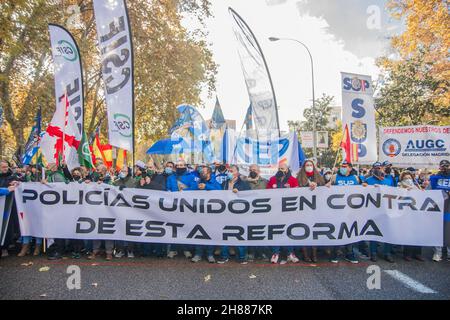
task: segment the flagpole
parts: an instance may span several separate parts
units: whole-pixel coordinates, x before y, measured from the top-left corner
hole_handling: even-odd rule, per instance
[[[65,161],[65,133],[68,120],[69,104],[67,92],[66,90],[65,94],[65,98],[64,105],[65,103],[64,109],[65,107],[64,119],[64,123],[62,139],[62,161]],[[60,162],[59,165],[60,166],[61,166]]]
[[[132,83],[131,81],[132,103],[132,171],[134,175],[135,161],[135,95],[134,90],[135,92],[134,79],[134,57],[133,38],[130,19],[126,0],[124,0],[124,4],[128,25],[128,31],[130,36],[131,60],[131,75]]]
[[[335,158],[335,160],[332,170],[334,169],[337,163],[337,160],[339,155],[339,151],[343,150],[342,149],[342,147],[341,146],[344,139],[345,131],[346,131],[344,128],[344,133],[341,139],[341,141],[339,145],[339,149]]]

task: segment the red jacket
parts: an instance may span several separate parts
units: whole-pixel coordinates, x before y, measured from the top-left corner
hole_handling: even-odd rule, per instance
[[[271,177],[267,185],[267,189],[276,189],[277,187],[277,180],[275,176]],[[289,184],[290,188],[295,188],[299,187],[298,182],[296,178],[292,176],[290,176],[287,182]]]

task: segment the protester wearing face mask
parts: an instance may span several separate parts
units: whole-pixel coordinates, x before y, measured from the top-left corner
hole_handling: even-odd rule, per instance
[[[82,168],[76,168],[72,170],[71,174],[73,182],[76,182],[82,184],[84,180],[82,176],[81,169]]]
[[[332,175],[332,170],[328,168],[325,168],[323,171],[323,176],[325,183],[326,184],[327,184],[331,181],[333,174]]]
[[[387,179],[391,180],[391,182],[392,186],[397,187],[398,180],[399,176],[393,168],[392,164],[388,161],[384,161],[382,164],[382,167],[384,171],[385,175],[385,179]]]
[[[366,179],[364,186],[376,186],[374,187],[382,186],[386,186],[393,187],[392,179],[386,179],[385,174],[383,170],[381,162],[375,162],[372,167],[372,176]],[[383,247],[383,251],[384,259],[388,262],[393,263],[394,261],[391,251],[392,251],[392,244],[384,243]],[[378,242],[370,241],[370,257],[372,262],[377,262],[377,254]]]
[[[227,167],[223,164],[219,164],[221,165],[216,165],[215,180],[216,178],[217,182],[223,186],[225,182],[228,178]]]
[[[337,174],[333,176],[328,185],[339,186],[355,186],[361,184],[361,180],[358,176],[356,170],[352,170],[353,167],[352,164],[347,162],[348,161],[343,161],[341,164]],[[339,246],[335,246],[330,248],[331,255],[330,260],[331,263],[339,263],[339,252],[343,250],[345,253],[345,260],[351,263],[355,264],[359,263],[356,252],[356,244],[350,244],[343,247]]]
[[[183,191],[189,191],[198,190],[198,185],[195,178],[193,174],[188,172],[186,163],[183,159],[177,162],[175,173],[169,176],[167,182],[167,187],[168,191],[174,192]]]
[[[118,186],[121,190],[125,188],[135,188],[137,185],[135,179],[132,177],[130,169],[125,165],[126,166],[123,166],[119,173],[117,179],[113,182],[114,186]]]
[[[140,184],[141,179],[145,177],[147,174],[147,167],[143,161],[139,160],[135,162],[137,163],[136,164],[135,167],[134,176],[136,184],[135,184],[136,186]]]
[[[325,186],[325,181],[316,168],[314,162],[310,160],[306,160],[304,163],[297,176],[298,185],[302,188],[308,188],[312,191],[316,189],[319,186]],[[317,263],[317,247],[302,247],[303,260],[306,262],[312,262]]]
[[[278,170],[275,176],[271,177],[267,185],[267,189],[299,188],[297,179],[293,177],[289,168],[285,163],[280,165]],[[287,252],[287,262],[298,263],[299,259],[296,257],[293,246],[283,247]],[[277,246],[271,247],[272,251],[271,263],[276,264],[279,262],[281,250],[281,247]]]
[[[247,182],[249,183],[251,189],[253,190],[257,190],[266,189],[266,188],[268,181],[262,177],[260,175],[260,168],[257,164],[252,164],[249,169],[249,174],[247,178]]]
[[[257,164],[252,164],[249,169],[249,174],[246,180],[249,183],[251,190],[259,190],[266,189],[268,181],[260,176],[260,168]],[[248,257],[249,262],[253,261],[256,258],[260,258],[266,261],[267,257],[266,252],[266,247],[248,247],[249,252]]]
[[[441,190],[444,194],[445,198],[444,209],[445,221],[450,217],[450,161],[446,160],[442,160],[439,165],[439,171],[436,175],[431,175],[429,179],[430,180],[429,185],[426,189],[437,190]],[[433,261],[438,262],[442,261],[442,247],[434,247]],[[447,261],[450,261],[450,247],[446,247],[447,253]]]
[[[114,186],[118,186],[121,191],[125,188],[136,188],[137,184],[131,173],[129,168],[125,164],[122,168],[118,175],[118,179],[114,180]],[[116,248],[114,256],[116,258],[122,258],[126,253],[128,258],[134,258],[134,243],[125,241],[116,241]]]
[[[222,190],[222,186],[212,177],[212,171],[210,167],[204,166],[201,171],[200,178],[198,188],[205,191]],[[206,251],[207,259],[209,263],[215,263],[214,252],[214,246],[195,245],[195,250],[194,257],[190,260],[195,263],[196,263],[202,260],[203,253]]]
[[[411,261],[413,258],[419,261],[423,262],[424,260],[422,256],[422,247],[418,246],[405,246],[407,245],[403,246],[403,254],[404,260],[409,261]],[[400,176],[398,184],[398,188],[400,188],[410,190],[419,190],[419,187],[414,184],[413,174],[411,172],[405,171],[400,175]]]
[[[240,176],[239,168],[234,165],[230,167],[228,174],[228,179],[224,183],[223,190],[228,190],[234,193],[238,193],[238,192],[251,190],[250,186],[247,181],[246,181]],[[242,246],[237,247],[238,255],[238,260],[240,264],[248,264],[247,255],[247,248]],[[229,261],[229,246],[223,246],[221,252],[221,257],[218,261],[219,264],[223,264]]]
[[[186,162],[183,160],[179,160],[176,165],[176,171],[172,174],[168,175],[167,180],[167,191],[173,192],[186,191],[193,191],[198,190],[198,184],[193,174],[188,172]],[[184,251],[184,256],[188,259],[192,258],[191,247],[192,246],[182,245],[178,246]],[[176,245],[170,245],[168,249],[168,258],[172,258],[177,254]]]

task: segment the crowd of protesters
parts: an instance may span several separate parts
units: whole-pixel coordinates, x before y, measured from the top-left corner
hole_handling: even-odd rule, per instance
[[[388,162],[376,162],[370,167],[362,167],[358,169],[345,161],[335,168],[318,168],[312,160],[306,160],[297,174],[293,173],[286,164],[280,165],[276,174],[268,180],[261,177],[260,168],[256,165],[250,166],[248,176],[242,175],[238,166],[221,164],[189,166],[182,160],[175,163],[169,161],[157,168],[152,162],[146,164],[141,161],[137,162],[134,170],[125,166],[119,170],[108,168],[100,162],[93,171],[83,167],[74,169],[70,172],[65,165],[48,164],[44,174],[34,166],[15,167],[6,161],[0,161],[0,196],[8,195],[22,182],[61,183],[94,183],[112,185],[121,188],[139,188],[172,192],[198,190],[229,190],[236,193],[249,190],[289,188],[308,188],[313,191],[316,187],[330,186],[349,187],[354,185],[371,186],[385,186],[415,190],[438,189],[449,195],[450,161],[442,160],[434,172],[409,168],[401,171],[395,168]],[[388,243],[368,242],[359,242],[344,246],[326,247],[236,247],[192,246],[186,245],[137,243],[122,241],[114,241],[57,239],[47,248],[42,239],[20,236],[17,215],[14,205],[2,252],[2,257],[8,256],[18,244],[22,246],[17,256],[22,257],[31,254],[38,257],[46,251],[48,259],[55,260],[68,255],[75,259],[85,258],[93,260],[103,255],[107,260],[118,259],[124,257],[133,258],[137,255],[172,259],[180,253],[193,262],[198,262],[205,258],[211,263],[227,263],[231,256],[235,256],[241,265],[258,259],[276,264],[282,262],[297,263],[301,259],[309,263],[317,263],[319,259],[319,252],[332,263],[338,263],[341,259],[355,264],[362,260],[376,261],[379,254],[388,262],[394,262],[394,255],[401,255],[405,261],[425,261],[422,247],[408,246],[394,246]],[[446,250],[446,257],[450,262],[450,248],[434,247],[432,260],[437,262],[441,261]]]

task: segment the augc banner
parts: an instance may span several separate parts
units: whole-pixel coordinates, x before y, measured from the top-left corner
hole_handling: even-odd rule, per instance
[[[230,191],[160,192],[151,190],[131,189],[120,190],[106,185],[90,184],[60,184],[22,183],[15,193],[22,235],[49,238],[78,239],[105,239],[141,242],[215,245],[270,246],[274,245],[309,246],[325,246],[342,245],[365,240],[371,240],[404,245],[443,246],[443,212],[444,198],[441,191],[407,191],[403,189],[384,187],[321,187],[313,192],[306,188],[246,191],[235,194]]]
[[[49,24],[49,30],[51,43],[54,68],[55,90],[55,97],[57,106],[64,102],[66,92],[69,100],[69,108],[74,116],[80,138],[83,128],[83,110],[84,102],[83,81],[82,66],[80,54],[77,44],[70,32],[63,27],[55,24]]]
[[[374,104],[372,80],[370,76],[352,74],[348,73],[342,73],[342,83],[343,125],[343,129],[347,124],[349,129],[352,143],[357,144],[358,148],[358,163],[363,164],[371,164],[377,160],[377,143]]]
[[[102,62],[102,73],[105,86],[105,91],[108,119],[109,143],[115,147],[130,151],[133,149],[133,111],[134,107],[133,60],[133,55],[131,34],[126,5],[124,0],[107,1],[103,0],[94,0],[94,10]]]
[[[441,160],[450,159],[450,126],[428,126],[423,126],[391,127],[380,128],[380,160],[385,161],[389,161],[396,166],[403,167],[413,166],[420,167],[436,168]]]

